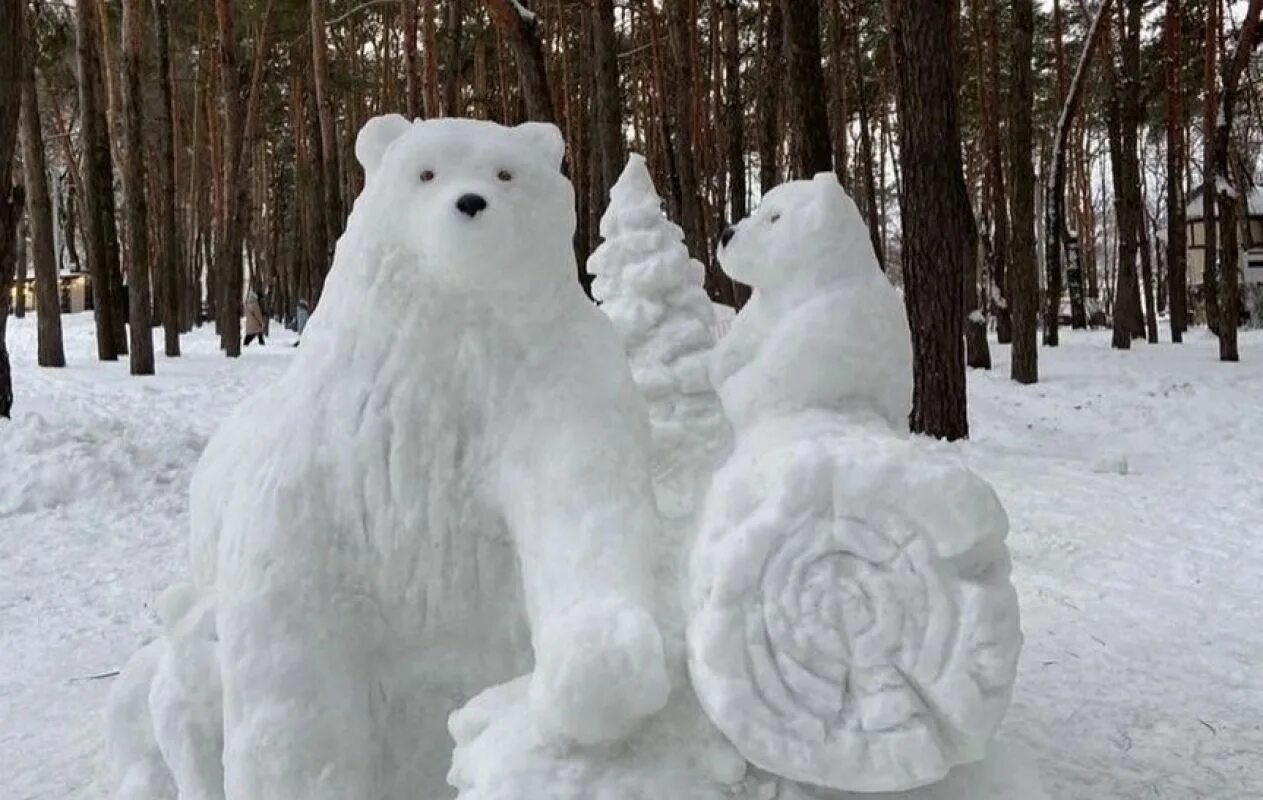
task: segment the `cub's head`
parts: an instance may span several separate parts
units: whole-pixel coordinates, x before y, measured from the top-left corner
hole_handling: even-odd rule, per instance
[[[575,226],[574,196],[571,184],[560,172],[565,143],[554,125],[529,123],[510,128],[490,122],[463,119],[407,120],[397,114],[370,119],[357,138],[355,153],[365,172],[365,189],[357,201],[352,224],[370,241],[409,253],[430,278],[450,288],[484,291],[495,288],[515,290],[575,279],[572,242]]]
[[[777,187],[765,195],[755,213],[723,232],[717,254],[724,271],[733,278],[756,288],[774,289],[792,284],[818,285],[860,276],[869,277],[880,272],[866,227],[854,203],[841,186],[833,173],[820,173],[811,180],[791,181]]]

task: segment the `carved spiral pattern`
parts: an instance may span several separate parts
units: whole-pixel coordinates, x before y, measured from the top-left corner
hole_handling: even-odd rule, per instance
[[[1009,581],[1002,509],[985,483],[961,468],[928,470],[905,458],[854,459],[850,441],[801,446],[786,459],[732,459],[716,478],[693,559],[692,579],[698,598],[689,631],[692,684],[710,717],[747,759],[763,769],[796,780],[850,791],[893,791],[933,782],[958,763],[979,759],[1007,706],[1020,644],[1016,598]],[[731,513],[718,491],[754,493],[740,514]]]

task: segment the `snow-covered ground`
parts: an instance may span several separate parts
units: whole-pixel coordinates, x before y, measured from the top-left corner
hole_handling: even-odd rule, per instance
[[[1003,731],[1035,753],[1053,800],[1154,798],[1248,800],[1263,794],[1263,333],[1242,335],[1243,364],[1218,364],[1213,341],[1197,331],[1183,347],[1138,345],[1131,353],[1114,353],[1103,333],[1067,335],[1061,349],[1040,351],[1042,384],[1021,388],[1007,381],[1007,347],[993,347],[997,370],[970,376],[972,442],[954,446],[998,489],[1012,517],[1015,578],[1022,598],[1026,643],[1015,701]],[[9,322],[18,403],[13,423],[0,422],[0,799],[104,798],[98,770],[102,708],[111,672],[158,628],[151,608],[159,591],[184,571],[188,481],[198,453],[226,411],[279,373],[293,353],[287,333],[231,362],[219,356],[209,330],[185,338],[185,359],[159,359],[157,378],[130,379],[125,363],[96,364],[89,316],[65,317],[69,369],[55,372],[34,368],[34,319]]]

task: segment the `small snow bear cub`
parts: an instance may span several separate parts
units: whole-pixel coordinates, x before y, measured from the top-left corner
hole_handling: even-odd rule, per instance
[[[658,524],[650,480],[648,419],[613,327],[583,295],[576,281],[574,189],[560,171],[565,144],[551,124],[510,127],[459,119],[410,122],[394,114],[369,121],[355,144],[366,179],[296,360],[278,383],[245,404],[210,442],[193,486],[193,556],[197,583],[215,596],[224,699],[224,779],[229,800],[397,800],[451,796],[444,782],[451,751],[446,717],[478,691],[533,669],[531,699],[538,727],[562,741],[589,744],[619,739],[665,704],[669,689],[655,607],[651,560]]]
[[[711,378],[738,433],[765,419],[810,409],[844,412],[853,418],[876,415],[897,430],[906,430],[912,395],[912,360],[910,334],[902,301],[879,267],[865,225],[855,205],[832,173],[820,173],[810,180],[788,182],[767,193],[755,214],[723,232],[718,257],[726,274],[755,288],[751,298],[716,348],[711,365]]]

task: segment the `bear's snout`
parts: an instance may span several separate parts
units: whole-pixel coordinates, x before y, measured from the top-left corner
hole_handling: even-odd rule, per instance
[[[736,234],[736,227],[731,225],[723,230],[720,236],[720,247],[726,247]]]
[[[472,218],[487,208],[488,204],[485,198],[477,194],[469,193],[461,196],[455,203],[457,209],[462,213]]]

